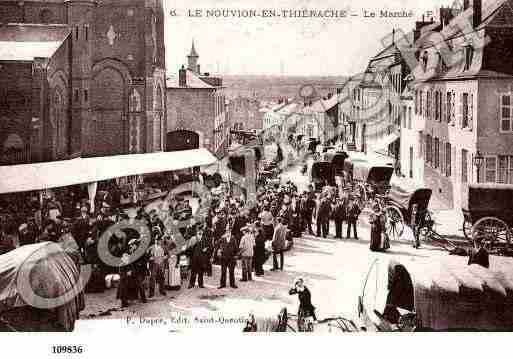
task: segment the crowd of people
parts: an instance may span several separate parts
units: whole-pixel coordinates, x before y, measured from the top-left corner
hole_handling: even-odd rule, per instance
[[[250,207],[246,205],[244,196],[226,195],[229,190],[213,196],[204,218],[193,217],[191,203],[182,196],[172,197],[168,202],[168,215],[181,223],[179,231],[164,224],[160,215],[155,210],[147,211],[140,204],[136,207],[131,203],[124,207],[122,203],[123,194],[114,180],[101,188],[94,204],[94,213],[86,191],[66,190],[45,195],[42,199],[35,196],[23,201],[8,201],[0,204],[0,255],[20,246],[45,241],[59,242],[73,239],[81,256],[81,263],[93,264],[93,275],[85,291],[103,291],[106,286],[105,276],[117,274],[119,279],[117,296],[123,306],[136,299],[144,302],[158,291],[162,295],[166,295],[166,289],[181,288],[183,279],[188,277],[188,288],[204,287],[204,275],[213,276],[212,265],[217,263],[220,267],[219,290],[226,287],[237,288],[235,269],[239,260],[242,271],[240,282],[252,281],[254,276],[264,276],[264,263],[272,256],[272,271],[284,270],[285,253],[292,245],[293,239],[306,234],[326,238],[330,232],[330,226],[334,222],[335,238],[342,239],[345,224],[347,238],[358,239],[357,223],[362,210],[357,193],[350,190],[326,186],[319,194],[312,185],[305,191],[299,192],[295,184],[290,181],[282,184],[271,182],[260,187],[256,196],[256,204]],[[132,208],[132,219],[144,221],[150,230],[149,242],[145,242],[140,233],[128,227],[109,232],[108,250],[121,261],[117,266],[104,263],[98,252],[99,239],[115,224],[130,219],[128,208]],[[161,188],[156,192],[165,193],[166,188]],[[141,256],[141,245],[147,246]],[[379,221],[373,221],[377,231]],[[278,157],[284,158],[279,150]],[[174,175],[174,182],[179,181]]]

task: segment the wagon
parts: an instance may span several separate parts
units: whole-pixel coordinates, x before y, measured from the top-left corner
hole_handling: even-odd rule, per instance
[[[488,242],[490,250],[500,250],[511,245],[511,229],[513,226],[513,185],[485,183],[487,184],[468,184],[468,190],[464,191],[462,198],[462,209],[464,218],[463,227],[463,232],[466,238],[472,239],[478,236],[484,237]]]
[[[75,322],[79,317],[80,311],[84,309],[83,285],[79,267],[74,258],[78,258],[70,247],[64,249],[61,245],[51,242],[43,242],[37,244],[22,246],[6,254],[0,256],[0,331],[73,331]]]
[[[432,193],[432,189],[426,188],[406,189],[393,185],[390,189],[385,197],[385,204],[384,208],[386,219],[386,223],[385,227],[390,239],[398,239],[403,233],[405,224],[409,225],[414,224],[417,231],[426,226],[432,226],[432,221],[431,216],[428,210],[429,203]],[[416,218],[412,222],[413,208],[415,204],[417,207]]]
[[[347,182],[351,183],[353,188],[357,191],[363,204],[368,203],[374,199],[376,195],[384,195],[390,186],[390,181],[394,171],[393,166],[381,162],[373,161],[369,161],[365,159],[354,158],[352,159],[346,159],[344,166],[345,177]]]
[[[497,257],[490,270],[475,264],[467,265],[467,259],[463,257],[446,256],[435,261],[406,258],[390,260],[376,260],[371,264],[364,280],[362,293],[358,298],[358,316],[368,331],[513,331],[513,265],[504,258]]]
[[[348,154],[344,152],[337,152],[333,153],[328,153],[326,157],[328,161],[330,161],[332,164],[334,168],[335,174],[337,176],[343,176],[344,172],[344,166],[345,162],[348,157]]]
[[[335,173],[334,168],[331,162],[327,161],[317,161],[312,164],[310,171],[310,177],[311,181],[314,185],[315,191],[320,191],[325,185],[332,186],[336,186],[335,177]]]

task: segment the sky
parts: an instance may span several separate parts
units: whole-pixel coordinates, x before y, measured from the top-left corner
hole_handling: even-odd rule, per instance
[[[429,11],[437,13],[440,6],[451,6],[454,0],[432,0],[426,1],[400,0],[225,0],[164,0],[165,14],[166,67],[169,74],[176,74],[180,66],[186,63],[193,39],[200,58],[201,71],[216,74],[310,76],[344,76],[362,72],[369,58],[384,48],[383,39],[395,29],[400,29],[406,33],[412,30],[416,21]],[[279,13],[283,10],[322,10],[326,9],[345,10],[350,14],[359,15],[336,19],[322,18],[288,18],[278,17],[264,18],[260,17],[248,18],[231,16],[227,17],[207,17],[207,11],[213,9],[246,10],[253,9],[260,15],[264,9],[273,9]],[[381,10],[413,12],[413,17],[395,18],[378,18]],[[364,17],[364,11],[378,13],[377,18]],[[189,12],[193,13],[201,9],[202,17],[190,17]],[[179,16],[171,16],[172,10]]]

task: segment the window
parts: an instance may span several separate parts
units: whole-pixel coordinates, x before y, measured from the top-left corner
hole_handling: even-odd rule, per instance
[[[452,166],[451,149],[451,145],[448,141],[448,143],[446,143],[445,154],[446,164],[445,169],[446,167],[446,176],[449,177],[452,175]]]
[[[513,131],[512,114],[513,109],[512,102],[512,94],[502,94],[500,98],[500,107],[501,111],[500,116],[500,128],[502,132],[508,132]]]
[[[440,122],[442,122],[443,118],[443,93],[441,92],[438,93],[439,97],[439,107],[438,111],[439,115],[438,120]]]
[[[412,178],[413,178],[413,147],[410,146],[409,149],[409,177]]]
[[[80,99],[79,92],[79,91],[77,88],[74,92],[74,96],[75,102],[77,102],[78,103]]]
[[[75,37],[77,41],[79,38],[79,28],[77,25],[75,28]]]
[[[446,103],[446,119],[447,123],[451,122],[452,106],[452,100],[451,102],[452,97],[451,92],[447,92]]]
[[[84,101],[87,102],[88,102],[88,90],[86,89],[84,89]]]
[[[452,102],[451,111],[451,119],[450,123],[453,125],[455,125],[456,116],[455,113],[456,101],[456,97],[454,92],[452,92],[452,99],[451,104]]]
[[[422,56],[422,62],[424,70],[425,71],[427,70],[428,58],[428,52],[426,51],[425,50]]]
[[[445,154],[445,145],[443,141],[440,141],[440,152],[439,150],[440,156],[440,173],[443,175],[445,175],[446,171]]]
[[[423,109],[423,93],[421,90],[419,93],[419,107],[418,114],[422,116],[424,114]]]
[[[53,20],[53,16],[52,12],[48,9],[43,9],[40,13],[40,20],[42,24],[50,24]]]
[[[473,112],[474,114],[473,107],[474,101],[473,94],[470,94],[468,110],[468,126],[472,131],[473,125]]]
[[[485,182],[496,182],[497,162],[497,161],[496,157],[485,157]]]
[[[426,163],[431,164],[432,164],[432,153],[433,155],[432,146],[432,138],[430,134],[426,135],[426,154],[425,152],[426,158]]]
[[[464,71],[466,71],[470,69],[472,63],[473,57],[473,48],[471,45],[467,45],[464,49],[465,55],[465,62]]]
[[[461,152],[461,182],[463,183],[467,183],[468,181],[468,164],[467,166],[468,160],[468,151],[464,149],[462,149]]]
[[[426,119],[428,120],[430,119],[431,109],[431,91],[427,91],[426,106]]]
[[[498,183],[513,184],[513,156],[498,156],[498,161],[499,161],[497,181]]]
[[[469,111],[468,105],[469,107],[469,101],[468,103],[469,98],[468,93],[463,93],[462,96],[462,128],[466,128],[469,127],[469,121],[468,117]]]
[[[408,107],[408,129],[412,129],[412,108],[410,107]]]
[[[435,137],[434,142],[434,166],[435,168],[439,168],[439,153],[440,149],[439,144],[439,138]]]
[[[435,93],[435,120],[438,121],[439,119],[439,94],[437,90]]]
[[[416,89],[415,93],[414,104],[414,109],[416,115],[418,112],[418,92]]]
[[[85,39],[87,41],[88,41],[89,29],[89,25],[84,25]]]
[[[407,107],[405,106],[403,106],[402,113],[402,127],[405,128],[407,127]]]

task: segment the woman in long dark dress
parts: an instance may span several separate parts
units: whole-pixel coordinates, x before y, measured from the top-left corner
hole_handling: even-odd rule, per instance
[[[263,276],[264,274],[263,264],[264,264],[266,260],[265,245],[266,239],[260,222],[257,221],[255,224],[255,247],[254,254],[255,272],[256,276]]]
[[[370,216],[371,229],[370,250],[373,251],[379,251],[383,250],[382,243],[382,234],[383,230],[382,225],[382,221],[381,219],[382,213],[379,205],[377,203],[372,207],[373,211]]]

